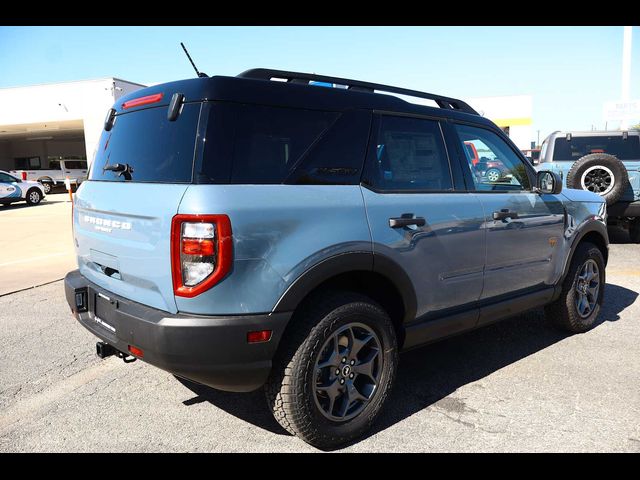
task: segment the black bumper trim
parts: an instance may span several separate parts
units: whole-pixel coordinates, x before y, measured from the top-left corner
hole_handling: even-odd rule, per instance
[[[292,312],[270,313],[254,315],[220,316],[206,316],[182,314],[174,314],[146,306],[114,294],[92,283],[75,270],[65,276],[65,292],[68,303],[78,321],[86,328],[103,341],[126,353],[130,344],[144,350],[143,361],[187,379],[222,390],[241,392],[255,390],[264,384],[271,369],[271,362]],[[95,320],[95,297],[99,293],[111,298],[113,307],[107,318]],[[247,331],[270,329],[273,333],[269,342],[248,344],[246,339]],[[88,312],[77,312],[75,306],[75,290],[88,288]],[[116,328],[114,332],[99,322],[106,322],[109,327]]]

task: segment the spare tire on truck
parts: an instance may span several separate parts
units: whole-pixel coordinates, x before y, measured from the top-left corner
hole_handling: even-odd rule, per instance
[[[574,163],[568,173],[566,183],[568,188],[582,189],[591,191],[600,195],[606,200],[607,205],[611,205],[617,202],[622,196],[628,185],[628,173],[623,163],[616,157],[612,155],[603,153],[594,153],[583,156]]]

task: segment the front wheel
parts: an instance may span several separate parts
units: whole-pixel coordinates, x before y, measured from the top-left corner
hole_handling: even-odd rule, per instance
[[[395,329],[386,311],[369,298],[355,293],[331,292],[311,298],[292,318],[292,324],[283,338],[265,389],[268,404],[278,422],[288,431],[314,446],[324,449],[332,449],[360,436],[369,429],[378,415],[392,387],[398,362]]]
[[[42,199],[42,195],[40,191],[35,188],[33,188],[27,192],[26,201],[29,205],[36,205],[40,203]]]
[[[486,173],[486,177],[488,181],[493,182],[497,182],[499,181],[501,177],[501,173],[499,169],[494,168],[490,168]]]
[[[563,284],[560,298],[545,308],[545,313],[559,328],[574,333],[581,333],[590,329],[595,325],[603,299],[605,284],[605,267],[603,255],[599,248],[587,241],[578,246],[573,256],[569,270]]]

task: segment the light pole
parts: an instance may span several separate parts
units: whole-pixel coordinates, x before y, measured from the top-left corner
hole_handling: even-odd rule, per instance
[[[630,88],[631,66],[632,29],[632,26],[624,26],[622,62],[622,101],[626,102],[630,100]],[[625,119],[621,121],[620,129],[624,130],[628,128],[628,120]]]

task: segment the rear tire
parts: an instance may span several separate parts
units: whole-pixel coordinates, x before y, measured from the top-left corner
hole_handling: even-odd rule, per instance
[[[574,253],[568,273],[563,283],[560,297],[553,303],[545,307],[545,314],[558,328],[573,333],[580,333],[590,330],[595,324],[601,307],[605,286],[605,265],[602,253],[593,243],[585,242],[579,245]]]
[[[640,218],[637,217],[635,218],[629,222],[629,234],[631,242],[636,243],[640,243]]]
[[[46,195],[47,195],[51,192],[52,188],[52,186],[50,182],[40,182],[42,183],[45,194]]]
[[[41,192],[36,188],[33,188],[27,191],[26,200],[27,204],[32,205],[36,205],[40,203],[43,197]]]
[[[348,292],[325,292],[309,298],[294,315],[274,359],[272,371],[265,387],[267,402],[274,416],[283,428],[310,444],[321,449],[333,449],[360,436],[371,428],[389,394],[395,378],[398,359],[395,331],[388,314],[374,301],[362,295]]]

